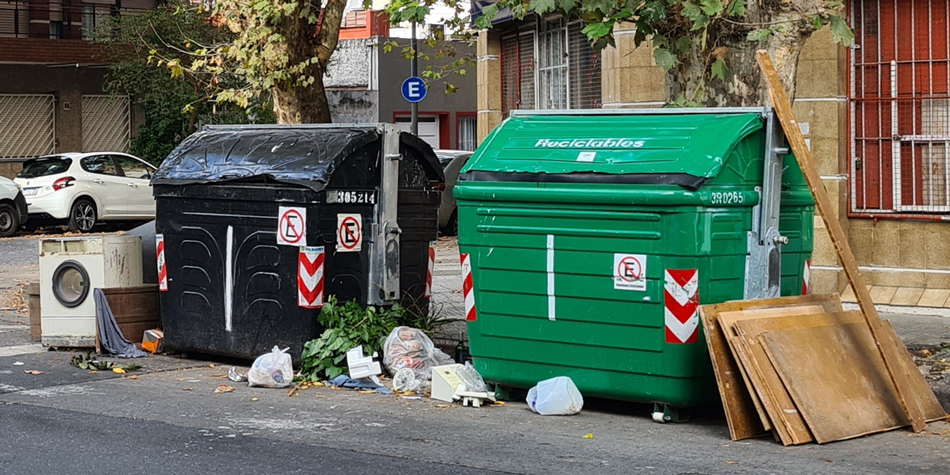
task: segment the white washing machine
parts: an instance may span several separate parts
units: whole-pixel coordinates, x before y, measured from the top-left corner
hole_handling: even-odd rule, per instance
[[[95,345],[96,319],[96,309],[92,289],[137,286],[142,285],[142,269],[141,236],[97,236],[41,239],[39,245],[42,344],[48,346],[75,347],[90,347]]]

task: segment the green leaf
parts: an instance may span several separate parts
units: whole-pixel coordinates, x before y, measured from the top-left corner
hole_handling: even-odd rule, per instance
[[[556,0],[535,0],[530,3],[532,10],[539,14],[544,14],[553,11],[556,7]]]
[[[728,5],[727,12],[728,16],[745,16],[745,7],[747,4],[746,0],[731,0]]]
[[[702,11],[709,17],[715,16],[724,10],[724,6],[720,0],[700,0],[702,7]]]
[[[683,36],[676,40],[675,44],[674,51],[678,53],[684,53],[688,51],[692,46],[692,39],[688,36]]]
[[[728,67],[723,59],[719,59],[713,63],[711,67],[711,77],[714,79],[719,79],[724,81],[728,76],[730,72]]]
[[[690,20],[695,24],[705,20],[705,17],[699,5],[694,3],[688,2],[683,3],[682,16]]]
[[[752,31],[748,33],[747,38],[748,41],[759,42],[767,42],[771,36],[773,32],[771,29],[758,29]]]
[[[669,71],[675,65],[677,61],[675,57],[667,49],[661,48],[656,48],[654,52],[654,58],[658,66],[661,66],[665,71]]]
[[[582,33],[587,34],[588,39],[592,41],[610,34],[612,30],[613,24],[604,22],[595,22],[589,24],[582,29]]]
[[[830,20],[830,28],[835,42],[843,44],[847,46],[853,46],[855,37],[853,30],[848,26],[844,18],[837,16],[833,16]]]

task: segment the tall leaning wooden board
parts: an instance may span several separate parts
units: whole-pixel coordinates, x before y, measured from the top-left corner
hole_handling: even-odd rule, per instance
[[[894,345],[886,344],[883,325],[855,260],[846,236],[835,216],[833,206],[821,180],[820,175],[796,120],[786,93],[767,51],[759,50],[755,55],[769,87],[769,94],[786,137],[815,200],[817,209],[825,224],[850,284],[854,291],[875,345],[882,358],[889,377],[894,385],[898,399],[915,432],[923,431],[926,426],[923,408],[910,402],[904,391],[911,391],[910,376],[899,363],[900,355]]]

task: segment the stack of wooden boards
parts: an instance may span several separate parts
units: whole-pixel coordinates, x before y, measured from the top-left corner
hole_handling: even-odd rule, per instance
[[[738,440],[764,435],[770,431],[786,446],[811,442],[826,443],[894,429],[911,425],[861,311],[844,312],[838,294],[729,302],[699,307],[707,342],[732,438]],[[888,321],[884,321],[885,336],[880,343],[897,346],[901,369],[910,375],[909,386],[901,391],[907,403],[917,405],[927,422],[945,419],[947,415]]]

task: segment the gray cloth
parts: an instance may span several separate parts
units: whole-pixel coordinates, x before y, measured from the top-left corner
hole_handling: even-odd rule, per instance
[[[138,349],[125,338],[118,326],[113,313],[102,289],[96,288],[94,292],[98,325],[98,336],[100,341],[100,345],[103,351],[120,358],[136,358],[149,356],[148,354]]]

